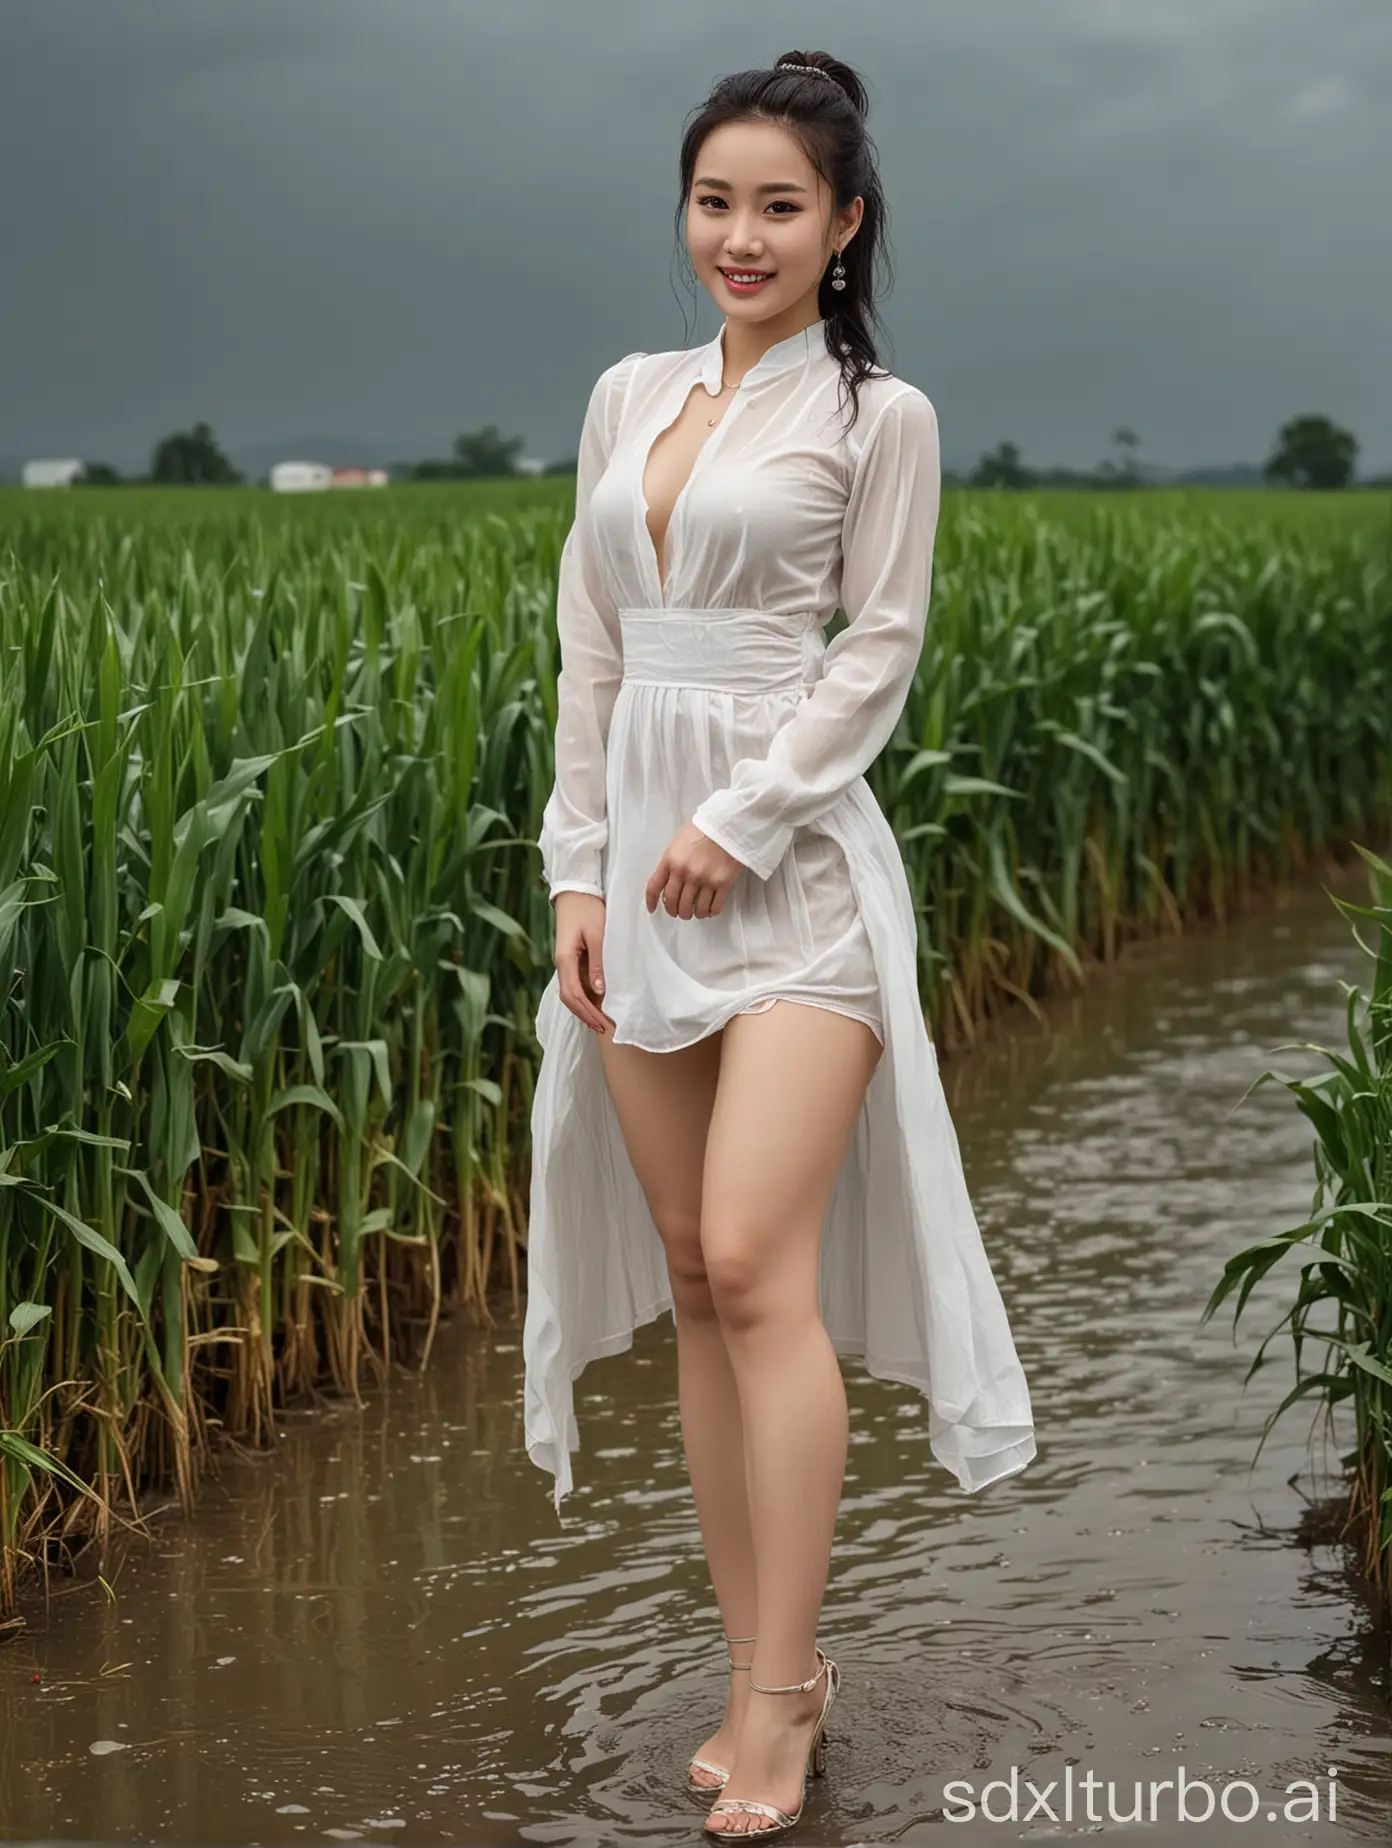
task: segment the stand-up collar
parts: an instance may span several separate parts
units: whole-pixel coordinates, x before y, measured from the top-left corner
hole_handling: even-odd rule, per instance
[[[773,344],[745,374],[739,386],[742,390],[761,384],[794,367],[805,368],[815,356],[825,352],[825,318],[816,321],[793,335]],[[724,370],[724,336],[727,323],[723,323],[720,332],[701,351],[699,378],[709,393],[714,396],[720,392]]]

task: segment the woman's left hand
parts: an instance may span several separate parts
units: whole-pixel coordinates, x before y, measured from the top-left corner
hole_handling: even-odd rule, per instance
[[[644,890],[647,909],[652,914],[660,899],[669,915],[685,919],[718,915],[723,909],[725,898],[745,866],[688,821],[671,840]]]

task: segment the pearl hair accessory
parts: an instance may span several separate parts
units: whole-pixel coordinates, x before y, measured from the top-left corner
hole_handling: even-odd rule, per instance
[[[808,72],[822,76],[836,84],[837,80],[829,73],[819,67],[811,66],[799,63],[781,63],[772,68],[776,71],[797,71]],[[837,83],[838,88],[842,87]]]

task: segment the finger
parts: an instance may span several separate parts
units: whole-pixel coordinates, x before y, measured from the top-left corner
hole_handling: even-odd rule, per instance
[[[614,1023],[597,1010],[581,988],[570,988],[563,983],[560,990],[562,999],[574,1015],[589,1029],[598,1032],[613,1032]]]
[[[573,1013],[594,1030],[601,1030],[605,1018],[586,992],[581,979],[580,964],[580,950],[578,945],[574,950],[566,952],[558,963],[559,984],[562,998]]]
[[[587,1000],[612,1032],[615,1024],[611,1017],[604,1013],[600,1001],[604,986],[602,971],[595,952],[588,951],[580,969],[580,978]]]
[[[674,868],[669,875],[661,895],[662,906],[667,915],[674,918],[679,916],[684,883],[680,874]]]
[[[646,907],[650,913],[654,911],[668,882],[668,863],[665,853],[650,877],[645,890],[645,899]]]
[[[694,907],[694,915],[698,918],[706,918],[712,915],[718,895],[714,887],[707,885],[700,888]]]
[[[582,1017],[597,1031],[603,1030],[612,1034],[615,1028],[615,1023],[612,1018],[603,1012],[590,990],[582,986],[582,992],[587,1013]]]
[[[743,870],[741,867],[733,877],[713,887],[713,901],[711,905],[709,915],[715,916],[723,912],[727,898],[738,882]]]

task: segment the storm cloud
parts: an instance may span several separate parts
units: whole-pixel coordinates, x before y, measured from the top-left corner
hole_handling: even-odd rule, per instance
[[[691,345],[719,328],[716,305],[681,290],[674,231],[679,132],[715,76],[799,49],[828,49],[864,74],[890,209],[895,276],[885,363],[928,393],[938,409],[946,462],[961,467],[1005,437],[1035,463],[1093,464],[1120,422],[1139,432],[1143,460],[1172,466],[1264,459],[1280,422],[1305,409],[1331,413],[1361,438],[1360,473],[1392,467],[1392,380],[1387,331],[1392,269],[1385,196],[1392,158],[1392,9],[1382,0],[877,0],[865,5],[495,0],[6,0],[0,11],[0,456],[74,454],[141,468],[157,436],[205,417],[229,449],[353,438],[368,462],[446,452],[456,432],[494,421],[537,457],[572,455],[592,379],[622,353]]]

